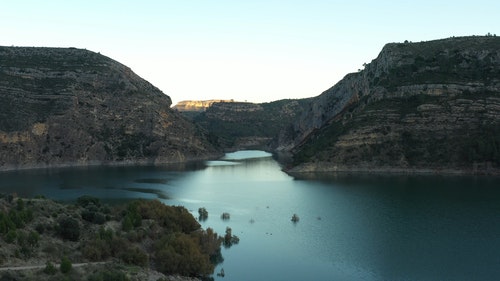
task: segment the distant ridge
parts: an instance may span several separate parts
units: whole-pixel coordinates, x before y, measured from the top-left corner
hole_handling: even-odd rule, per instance
[[[186,100],[178,102],[173,108],[177,110],[182,112],[189,111],[196,112],[200,112],[204,111],[214,103],[218,103],[222,102],[227,103],[234,102],[233,98],[229,100],[217,99],[213,99],[211,100],[202,100],[204,101],[196,100]]]

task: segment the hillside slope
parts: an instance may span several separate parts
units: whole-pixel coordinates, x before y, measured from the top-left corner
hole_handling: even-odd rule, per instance
[[[337,84],[313,100],[298,121],[281,132],[273,147],[279,151],[290,151],[293,156],[292,171],[332,171],[455,172],[498,173],[500,165],[500,37],[462,37],[416,43],[392,43],[385,46],[379,56],[358,73],[349,74]]]
[[[118,163],[157,163],[185,161],[186,159],[207,157],[215,152],[195,126],[170,108],[171,100],[158,89],[132,72],[128,67],[97,53],[73,48],[40,48],[0,47],[0,143],[0,169]]]
[[[222,148],[231,150],[256,148],[261,149],[266,149],[270,141],[287,125],[293,122],[302,112],[303,108],[309,99],[300,99],[298,100],[282,100],[266,103],[232,102],[224,102],[214,103],[204,112],[198,115],[193,119],[195,123],[209,132],[213,142]]]

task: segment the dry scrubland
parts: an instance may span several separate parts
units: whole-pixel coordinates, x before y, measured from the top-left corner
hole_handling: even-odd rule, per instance
[[[110,280],[194,280],[212,275],[215,264],[222,260],[220,252],[222,240],[212,229],[203,230],[193,216],[183,207],[167,206],[158,201],[132,201],[122,205],[112,206],[103,204],[95,197],[81,197],[74,203],[64,204],[40,197],[31,199],[17,198],[11,194],[0,198],[0,268],[0,280],[87,280],[91,281]],[[23,267],[36,267],[36,268],[10,270],[6,267]]]

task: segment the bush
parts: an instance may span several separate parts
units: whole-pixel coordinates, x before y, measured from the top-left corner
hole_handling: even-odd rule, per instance
[[[91,196],[85,195],[78,198],[77,199],[77,205],[78,205],[85,208],[90,205],[99,206],[100,206],[100,201],[98,198]]]
[[[47,261],[46,266],[43,271],[43,272],[49,275],[54,275],[57,271],[56,267],[50,262],[48,262]]]
[[[4,238],[5,242],[10,243],[10,244],[15,242],[16,238],[17,238],[17,234],[15,230],[11,229],[5,236]]]
[[[20,198],[17,200],[17,204],[16,208],[18,211],[22,211],[24,209],[25,205],[24,201]]]
[[[188,210],[181,206],[168,206],[157,200],[146,201],[144,200],[140,200],[135,203],[137,209],[140,215],[143,219],[153,219],[161,226],[171,230],[171,231],[176,232],[190,233],[200,228],[200,225]]]
[[[226,228],[226,233],[223,240],[224,244],[225,247],[228,248],[235,244],[237,244],[239,243],[239,239],[236,235],[232,235],[232,229],[229,227]]]
[[[164,236],[155,246],[155,263],[160,272],[167,274],[177,274],[185,276],[191,276],[208,275],[213,273],[214,266],[210,261],[210,256],[202,252],[198,243],[197,239],[183,233],[176,233],[178,234]]]
[[[28,236],[27,238],[27,242],[30,247],[35,248],[39,246],[39,243],[40,237],[38,233],[34,231],[31,231]]]
[[[203,207],[198,209],[199,216],[199,220],[202,221],[203,221],[207,220],[208,216],[208,211]]]
[[[58,233],[63,237],[61,238],[66,239],[72,241],[78,241],[78,240],[80,236],[80,228],[79,223],[76,219],[68,217],[66,217],[59,220],[59,226]]]
[[[12,220],[11,221],[10,215],[8,215],[2,212],[0,212],[0,233],[6,234],[7,233],[11,230],[16,230],[16,226]]]
[[[72,268],[72,264],[70,260],[66,257],[63,257],[61,260],[60,266],[60,270],[62,273],[66,273],[70,272]]]
[[[221,219],[225,220],[229,220],[230,218],[230,214],[226,212],[225,212],[221,215]]]
[[[105,215],[99,212],[98,212],[96,207],[92,208],[88,208],[82,211],[81,216],[84,220],[97,224],[102,224],[106,222],[106,218]]]
[[[132,202],[127,206],[127,210],[124,212],[124,216],[122,222],[122,229],[125,231],[129,231],[134,228],[137,227],[141,226],[142,222],[142,217],[138,210],[138,203],[136,202]]]
[[[121,253],[120,258],[124,263],[140,266],[146,266],[148,263],[148,255],[142,250],[136,247],[131,247],[127,249],[126,249]]]

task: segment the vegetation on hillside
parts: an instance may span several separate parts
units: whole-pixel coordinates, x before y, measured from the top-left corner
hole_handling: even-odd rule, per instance
[[[211,141],[217,145],[226,148],[235,146],[238,140],[243,138],[256,137],[271,139],[277,135],[286,126],[294,121],[302,112],[309,99],[300,99],[296,100],[281,100],[268,103],[252,104],[255,108],[251,110],[231,110],[231,107],[237,107],[242,103],[225,103],[225,107],[221,107],[215,104],[210,107],[204,112],[193,118],[194,122],[210,133]]]
[[[500,76],[500,68],[496,67],[495,62],[498,57],[497,51],[500,49],[500,37],[490,37],[486,38],[478,37],[464,37],[466,38],[447,39],[416,43],[399,43],[389,44],[385,47],[396,56],[400,55],[398,63],[388,71],[387,75],[373,79],[374,85],[386,87],[389,91],[395,91],[398,86],[418,84],[439,84],[456,83],[461,84],[481,81],[487,85],[493,82],[495,78]]]
[[[201,277],[211,275],[216,264],[222,261],[221,244],[226,240],[209,228],[204,231],[192,215],[184,207],[168,206],[156,200],[149,201],[143,200],[132,201],[126,204],[112,207],[101,203],[97,198],[86,196],[80,198],[73,204],[62,204],[43,198],[24,199],[9,195],[0,197],[0,267],[31,265],[47,265],[33,273],[38,276],[35,280],[130,280],[130,268],[152,269],[167,275],[175,275]],[[109,265],[102,267],[90,266],[93,273],[87,272],[81,276],[81,268],[72,268],[72,263],[105,262]],[[6,278],[15,277],[13,272],[0,271],[0,275]],[[60,268],[55,265],[60,264]]]

